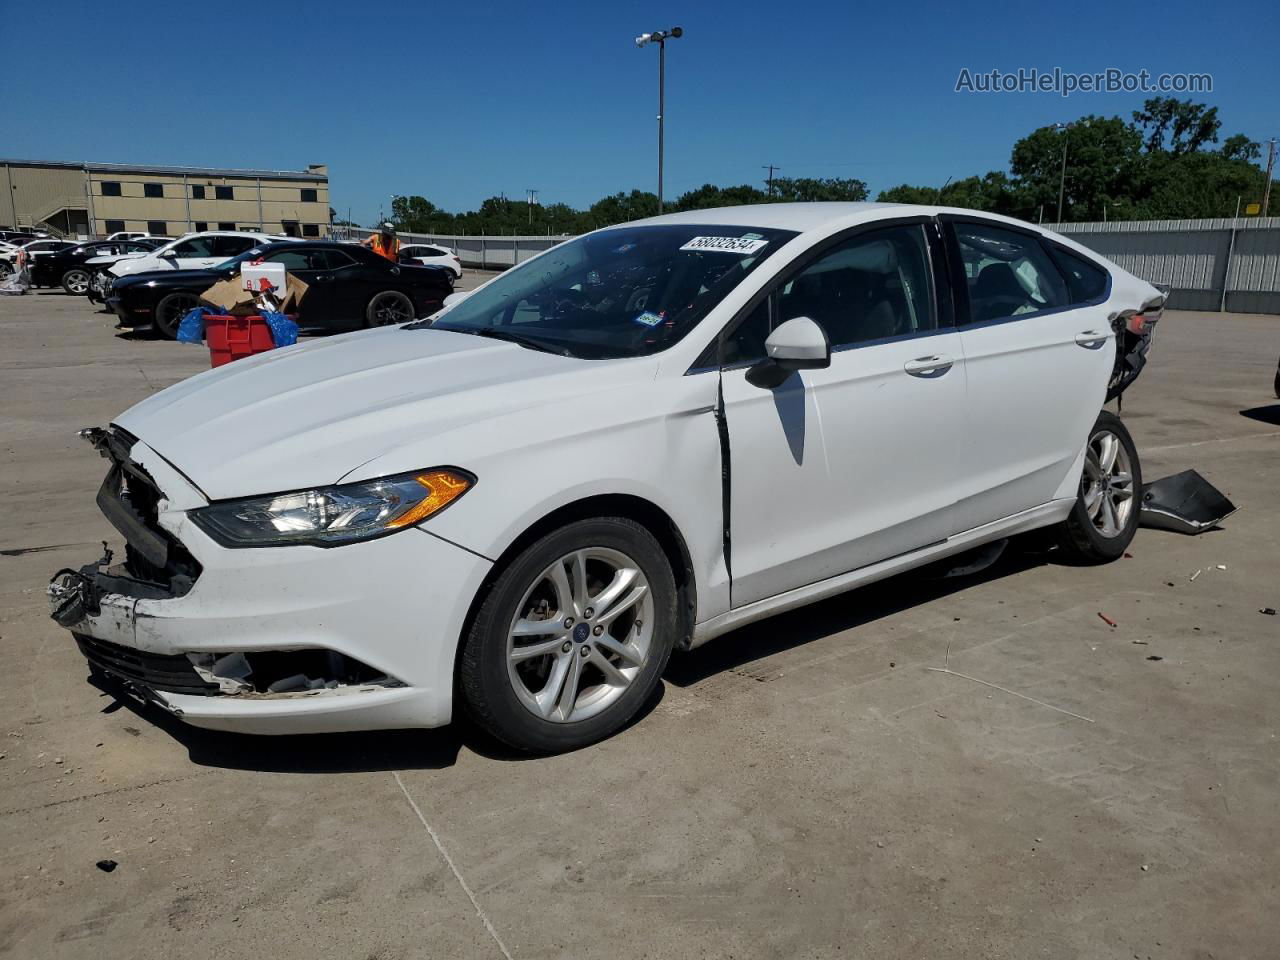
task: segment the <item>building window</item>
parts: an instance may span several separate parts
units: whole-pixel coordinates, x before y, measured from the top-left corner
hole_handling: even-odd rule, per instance
[[[302,233],[304,237],[320,237],[320,228],[319,224],[309,223],[302,225]]]
[[[223,231],[233,231],[237,228],[233,222],[218,222],[218,230]]]
[[[144,183],[144,196],[148,198],[163,198],[164,194],[163,185],[159,183]]]
[[[301,191],[301,202],[318,202],[318,194],[316,189],[308,188],[303,188]]]
[[[118,182],[111,182],[103,181],[101,184],[101,195],[117,197],[121,196],[121,184]]]
[[[215,186],[215,198],[219,200],[230,200],[234,199],[233,190],[232,186]]]
[[[208,222],[195,222],[193,226],[196,232],[206,232],[208,229]]]
[[[167,235],[167,221],[147,221],[147,227],[148,233],[155,236],[163,236]]]
[[[124,220],[109,219],[104,222],[104,230],[106,234],[110,234],[120,232],[124,232],[126,228]]]
[[[205,185],[196,184],[191,186],[191,195],[192,199],[197,199],[201,200],[205,199]]]
[[[299,222],[295,220],[282,220],[282,226],[284,235],[290,237],[296,237],[300,235],[299,228]]]

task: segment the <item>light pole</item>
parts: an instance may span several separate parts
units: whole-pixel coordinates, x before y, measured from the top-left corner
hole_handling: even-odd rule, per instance
[[[662,214],[664,197],[663,186],[665,82],[665,41],[670,38],[680,38],[683,34],[682,26],[674,26],[668,30],[645,33],[635,38],[635,43],[639,48],[656,41],[660,50],[659,85],[658,144],[658,213]]]
[[[1067,130],[1074,124],[1068,123],[1055,123],[1054,126],[1062,131],[1063,139],[1063,146],[1057,214],[1057,222],[1060,226],[1062,222],[1065,181],[1065,174],[1067,155]]]

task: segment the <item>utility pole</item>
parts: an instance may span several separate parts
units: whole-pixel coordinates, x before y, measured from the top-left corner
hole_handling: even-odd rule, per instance
[[[773,164],[762,165],[762,169],[767,169],[768,173],[767,181],[767,196],[771,198],[773,195],[773,189],[774,173],[781,168]]]
[[[1059,123],[1054,125],[1062,130],[1063,140],[1063,147],[1060,178],[1060,183],[1057,212],[1057,222],[1060,226],[1062,222],[1064,200],[1065,180],[1065,173],[1067,157],[1068,140],[1067,139],[1067,130],[1073,125],[1069,123],[1065,124]]]
[[[1269,202],[1276,149],[1277,140],[1273,137],[1269,142],[1268,159],[1264,189],[1261,207],[1261,216],[1265,217],[1269,215]]]

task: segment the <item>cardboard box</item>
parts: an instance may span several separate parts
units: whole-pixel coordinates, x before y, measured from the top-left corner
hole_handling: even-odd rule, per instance
[[[201,298],[205,303],[230,315],[239,316],[253,315],[259,312],[259,308],[250,292],[244,289],[242,277],[232,277],[215,284],[201,294]],[[285,293],[279,312],[290,314],[296,313],[299,305],[309,287],[291,273],[285,273]]]

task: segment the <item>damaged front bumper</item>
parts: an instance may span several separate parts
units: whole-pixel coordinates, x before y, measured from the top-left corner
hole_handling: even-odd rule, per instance
[[[197,726],[254,733],[293,733],[438,726],[451,719],[453,659],[468,604],[490,566],[488,561],[416,528],[377,540],[330,549],[306,546],[229,550],[205,535],[187,514],[208,502],[185,477],[145,445],[118,431],[89,437],[113,465],[98,502],[127,542],[124,562],[112,566],[110,552],[96,563],[57,574],[47,589],[54,619],[71,631],[95,678]]]

